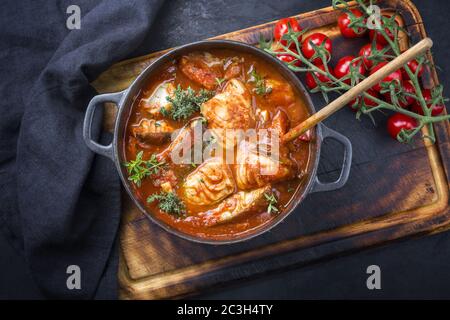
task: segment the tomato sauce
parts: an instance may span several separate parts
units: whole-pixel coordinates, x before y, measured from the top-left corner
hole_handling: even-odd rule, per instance
[[[267,213],[267,209],[245,214],[227,222],[211,226],[205,226],[198,217],[200,213],[218,206],[220,202],[205,206],[186,205],[186,214],[181,217],[166,213],[159,208],[157,201],[147,203],[146,198],[161,191],[161,186],[154,182],[159,178],[152,176],[143,178],[140,185],[130,182],[133,192],[145,207],[148,213],[157,219],[177,230],[189,235],[202,238],[224,240],[231,239],[267,224],[285,209],[293,197],[296,190],[303,187],[306,182],[305,176],[310,156],[310,143],[297,139],[287,145],[289,152],[289,158],[296,164],[296,176],[292,179],[271,183],[272,193],[276,195],[278,212]],[[258,115],[264,114],[265,118],[256,116],[256,128],[265,128],[270,124],[277,111],[281,110],[288,116],[290,129],[308,117],[308,111],[306,105],[301,96],[276,69],[261,59],[252,55],[225,49],[207,51],[212,55],[224,62],[224,66],[232,59],[239,59],[242,70],[236,77],[246,86],[251,95],[252,108],[258,111]],[[191,119],[201,116],[200,112],[194,113],[189,119],[176,121],[160,114],[150,114],[146,106],[146,101],[162,83],[171,83],[184,89],[191,88],[198,92],[204,86],[192,80],[180,70],[180,58],[161,67],[147,82],[140,93],[134,101],[125,131],[123,156],[126,162],[134,160],[139,152],[143,152],[143,159],[149,159],[154,154],[160,154],[169,146],[170,141],[159,144],[151,144],[140,141],[133,132],[133,127],[140,123],[143,119],[164,119],[173,129],[180,129]],[[281,90],[289,89],[292,95],[292,99],[287,99],[285,92],[275,88],[268,94],[255,94],[254,85],[251,81],[250,70],[255,70],[263,77],[265,81],[274,80],[281,84]],[[173,174],[171,178],[174,185],[174,190],[181,198],[180,189],[187,175],[194,170],[196,166],[167,163]],[[212,90],[216,95],[222,91],[228,80],[218,79],[217,87]],[[237,187],[235,192],[241,191]]]

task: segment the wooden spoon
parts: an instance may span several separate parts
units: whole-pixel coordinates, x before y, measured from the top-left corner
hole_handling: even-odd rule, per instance
[[[432,40],[429,38],[425,38],[384,66],[376,72],[368,77],[333,101],[301,123],[287,132],[282,138],[282,143],[288,142],[296,138],[346,105],[353,99],[378,83],[393,72],[403,67],[408,62],[412,60],[432,47]]]

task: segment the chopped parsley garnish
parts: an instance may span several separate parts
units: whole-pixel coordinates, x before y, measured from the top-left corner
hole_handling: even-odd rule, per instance
[[[182,89],[180,85],[178,85],[174,92],[173,96],[168,96],[167,99],[171,104],[171,108],[167,110],[165,107],[161,108],[161,113],[163,116],[172,118],[174,120],[184,120],[190,117],[191,115],[200,110],[200,106],[209,99],[213,96],[213,92],[208,90],[202,89],[196,93],[190,86],[185,90]]]
[[[127,169],[129,175],[128,179],[140,187],[142,179],[148,176],[159,173],[160,168],[166,163],[160,162],[156,159],[156,155],[152,154],[151,158],[148,160],[142,160],[143,152],[142,150],[136,155],[136,159],[128,162],[124,163],[124,165]]]
[[[277,205],[277,200],[274,195],[275,194],[270,194],[264,193],[265,198],[268,203],[267,211],[269,214],[273,212],[274,213],[279,212],[279,210],[276,205]]]
[[[247,81],[253,83],[254,83],[255,88],[253,90],[255,93],[259,95],[263,95],[268,94],[272,92],[272,88],[271,87],[266,85],[266,81],[263,76],[257,73],[255,69],[252,69],[250,73],[251,78]]]
[[[166,192],[162,191],[158,194],[154,194],[150,195],[147,199],[147,203],[151,203],[158,200],[158,206],[160,210],[169,214],[179,217],[186,213],[186,209],[184,204],[180,198],[173,192]]]
[[[225,78],[215,78],[216,83],[217,83],[220,87],[221,85],[225,80]]]

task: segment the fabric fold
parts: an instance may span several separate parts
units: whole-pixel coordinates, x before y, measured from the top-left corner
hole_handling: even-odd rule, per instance
[[[90,100],[96,93],[89,84],[94,79],[111,64],[125,58],[139,46],[149,31],[162,0],[109,1],[105,0],[84,13],[82,4],[90,1],[80,1],[82,17],[81,28],[67,33],[28,93],[20,125],[15,166],[15,179],[8,187],[15,187],[23,242],[24,255],[29,265],[31,274],[47,298],[116,298],[116,292],[117,246],[114,246],[120,219],[120,182],[113,163],[110,159],[95,155],[86,147],[82,137],[82,126],[85,110]],[[81,289],[68,289],[65,282],[70,275],[66,271],[69,265],[79,266],[81,273]],[[101,111],[94,118],[94,137],[105,143],[109,135],[101,132]],[[66,10],[62,4],[44,4],[52,10]],[[62,20],[54,28],[64,28],[66,23]]]

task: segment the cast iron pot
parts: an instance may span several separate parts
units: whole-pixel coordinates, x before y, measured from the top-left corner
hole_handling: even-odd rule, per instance
[[[87,145],[93,152],[107,157],[114,161],[124,186],[138,208],[152,221],[170,233],[192,241],[211,244],[228,244],[250,239],[267,231],[275,226],[288,216],[301,202],[307,195],[314,192],[329,191],[341,188],[348,179],[351,165],[352,149],[350,141],[344,136],[328,128],[322,124],[317,125],[313,130],[307,172],[307,182],[294,193],[294,201],[290,202],[284,212],[268,223],[229,239],[210,239],[189,235],[177,230],[154,217],[134,194],[127,178],[127,172],[123,166],[124,134],[133,102],[146,81],[152,73],[167,62],[188,53],[196,51],[207,51],[213,49],[230,49],[238,52],[249,53],[261,58],[268,63],[274,66],[291,84],[297,90],[304,100],[310,114],[315,113],[315,109],[308,93],[295,74],[288,69],[282,62],[259,49],[243,43],[231,41],[217,40],[201,41],[179,47],[165,54],[156,60],[139,75],[129,88],[121,92],[97,95],[90,102],[87,108],[84,121],[83,136]],[[319,161],[322,142],[328,138],[333,139],[344,145],[344,159],[339,178],[335,182],[326,183],[320,182],[317,176],[317,169]],[[108,145],[102,145],[92,139],[91,134],[92,121],[96,107],[104,104],[106,102],[116,103],[118,109],[114,132],[113,141]]]

